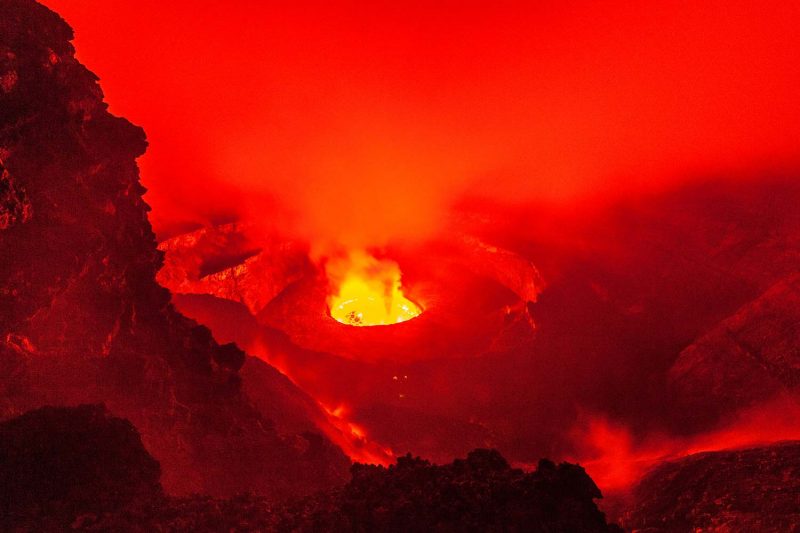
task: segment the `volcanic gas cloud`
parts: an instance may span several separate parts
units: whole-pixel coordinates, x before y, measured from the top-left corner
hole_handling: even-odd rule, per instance
[[[49,0],[76,28],[78,56],[101,76],[111,109],[144,126],[150,145],[140,162],[151,219],[166,261],[158,277],[180,311],[210,327],[214,337],[271,363],[324,409],[318,427],[353,459],[384,463],[409,451],[444,463],[477,447],[496,447],[515,465],[533,465],[543,456],[582,462],[605,492],[628,489],[653,465],[694,452],[800,438],[798,399],[800,216],[799,4],[781,1],[623,3],[411,2],[360,6],[303,1],[285,5],[236,1],[216,5],[148,0],[83,3]]]

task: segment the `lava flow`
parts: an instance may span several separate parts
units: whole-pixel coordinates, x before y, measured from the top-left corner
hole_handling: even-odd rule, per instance
[[[341,323],[354,326],[368,326],[389,325],[404,322],[420,315],[422,311],[419,306],[407,298],[403,293],[401,286],[401,272],[396,262],[389,260],[379,260],[363,251],[352,251],[344,258],[330,260],[325,267],[332,285],[336,291],[328,300],[331,317]]]

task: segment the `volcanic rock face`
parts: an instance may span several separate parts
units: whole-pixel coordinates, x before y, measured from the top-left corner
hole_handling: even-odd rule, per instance
[[[128,421],[112,417],[102,406],[85,405],[75,408],[41,408],[0,424],[0,528],[30,527],[32,520],[40,525],[29,530],[41,528],[42,519],[54,529],[56,524],[69,525],[79,514],[113,512],[136,501],[149,502],[161,496],[159,464],[147,453],[135,429]]]
[[[800,386],[800,275],[792,275],[776,284],[761,296],[743,307],[704,336],[683,351],[672,368],[669,375],[674,392],[691,428],[714,422],[721,417],[739,408],[748,407],[761,400],[765,400],[781,392],[796,392]]]
[[[663,464],[647,475],[635,489],[633,509],[626,516],[624,525],[634,530],[646,532],[722,531],[795,532],[800,530],[800,443],[788,442],[750,450],[701,453],[674,462]]]
[[[16,224],[25,222],[31,217],[32,211],[30,203],[24,190],[19,189],[12,180],[0,161],[0,229],[6,229]]]
[[[135,159],[147,148],[143,130],[108,112],[96,77],[74,58],[71,28],[55,14],[33,0],[0,0],[0,295],[0,417],[6,418],[40,405],[105,402],[111,411],[130,419],[142,433],[146,447],[161,461],[166,489],[224,494],[248,490],[272,494],[304,492],[340,481],[346,475],[347,459],[329,441],[297,435],[284,437],[254,407],[241,390],[238,372],[246,357],[233,345],[219,346],[208,331],[177,313],[169,304],[169,293],[154,281],[162,262],[149,223]],[[286,402],[276,373],[259,387],[279,406]]]
[[[309,272],[310,266],[306,250],[298,243],[286,240],[262,242],[258,248],[249,242],[241,225],[232,223],[216,227],[208,227],[167,239],[159,244],[159,249],[165,253],[165,263],[157,278],[160,284],[178,294],[212,294],[219,297],[244,304],[253,315],[258,315],[277,294]]]

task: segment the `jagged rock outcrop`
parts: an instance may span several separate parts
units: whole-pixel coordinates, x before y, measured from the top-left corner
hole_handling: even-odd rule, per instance
[[[317,531],[540,531],[571,533],[606,532],[620,531],[615,525],[609,525],[593,500],[602,497],[599,489],[580,466],[564,463],[557,465],[548,460],[540,460],[537,470],[527,473],[510,467],[504,458],[495,450],[479,449],[469,453],[466,459],[458,459],[447,465],[433,465],[427,461],[407,455],[389,467],[355,464],[352,470],[352,480],[336,495],[306,501],[282,521],[281,528],[288,530]]]
[[[344,487],[279,503],[251,494],[222,499],[207,496],[173,497],[164,494],[159,481],[159,464],[147,453],[135,428],[128,421],[111,416],[102,405],[84,405],[73,408],[44,407],[0,424],[0,528],[30,531],[75,529],[99,531],[422,531],[544,531],[557,533],[619,532],[617,526],[609,525],[593,500],[603,497],[591,478],[578,465],[541,460],[536,471],[528,472],[512,468],[496,450],[478,449],[451,464],[437,465],[408,454],[389,467],[355,464],[351,470],[351,480]]]
[[[300,435],[283,435],[257,410],[242,391],[238,371],[246,357],[235,345],[218,346],[207,329],[178,314],[170,304],[170,294],[154,281],[163,260],[150,227],[135,159],[147,149],[143,130],[108,112],[97,78],[74,58],[71,29],[58,15],[32,0],[0,0],[0,287],[0,418],[7,418],[38,406],[104,402],[112,412],[128,418],[141,432],[145,445],[162,464],[165,489],[177,492],[198,491],[223,495],[246,490],[276,495],[304,492],[343,481],[349,461],[333,445]],[[275,388],[274,402],[284,401]]]
[[[306,247],[295,241],[275,237],[267,239],[263,235],[257,244],[251,243],[247,236],[253,229],[239,224],[232,223],[219,226],[207,227],[176,236],[159,243],[159,249],[165,253],[165,263],[157,278],[160,284],[168,288],[175,294],[207,294],[241,303],[256,317],[269,302],[290,284],[313,272]]]
[[[437,531],[481,532],[486,531],[574,533],[605,532],[622,533],[618,527],[608,523],[593,501],[601,496],[599,490],[581,467],[565,463],[558,465],[543,459],[535,471],[526,473],[510,467],[502,456],[494,450],[474,450],[465,458],[440,467],[410,456],[400,457],[396,464],[387,468],[356,464],[352,467],[352,480],[341,489],[316,494],[312,497],[275,504],[251,495],[242,495],[229,499],[215,499],[203,496],[154,500],[150,506],[134,505],[118,512],[85,517],[81,525],[90,530],[109,531],[258,531],[393,532]]]
[[[643,479],[635,489],[632,508],[625,516],[623,526],[644,533],[674,533],[690,531],[726,532],[731,531],[771,533],[800,531],[800,442],[788,442],[746,450],[700,453],[658,466]]]
[[[136,502],[143,505],[159,499],[162,495],[159,464],[146,451],[136,430],[128,421],[113,417],[100,405],[85,405],[73,408],[44,407],[0,424],[0,529],[43,530],[71,524],[78,515],[115,512]]]

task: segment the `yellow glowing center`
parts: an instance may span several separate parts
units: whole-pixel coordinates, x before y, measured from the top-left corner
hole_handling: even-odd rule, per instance
[[[356,326],[371,326],[395,324],[409,320],[419,315],[422,311],[419,306],[404,296],[400,284],[400,273],[396,263],[387,261],[377,262],[374,258],[362,259],[354,263],[358,267],[354,268],[353,256],[351,255],[347,271],[338,287],[338,294],[330,296],[328,301],[331,316],[340,323]],[[371,268],[363,268],[364,264]]]

